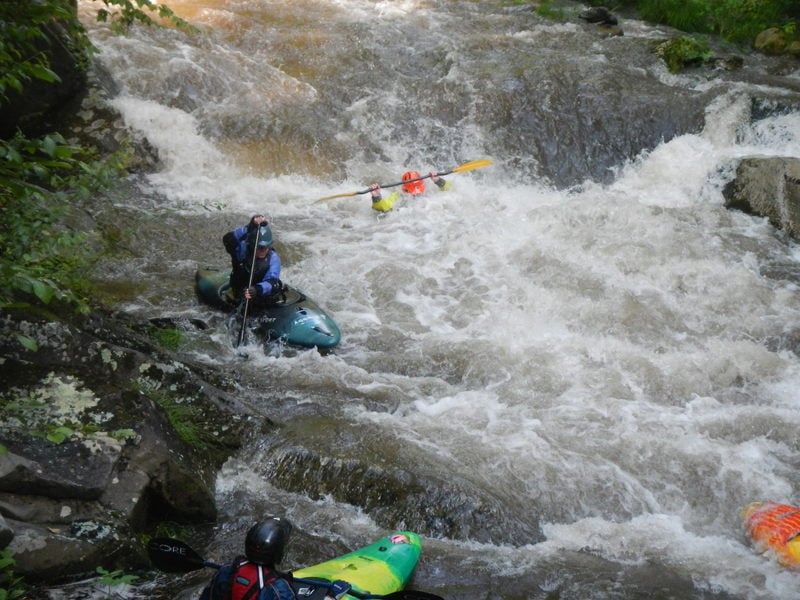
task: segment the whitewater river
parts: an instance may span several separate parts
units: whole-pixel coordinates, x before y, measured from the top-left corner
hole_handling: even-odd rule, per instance
[[[725,209],[722,191],[739,157],[755,154],[800,157],[800,113],[782,109],[751,120],[751,97],[760,93],[797,102],[800,72],[779,73],[789,85],[719,82],[704,73],[671,76],[643,42],[668,35],[643,23],[623,20],[624,37],[603,38],[577,18],[578,4],[556,22],[491,2],[323,0],[174,0],[168,4],[203,33],[137,29],[121,38],[92,23],[92,37],[119,93],[111,100],[129,128],[158,151],[158,169],[133,179],[137,193],[115,201],[154,226],[137,232],[135,254],[103,275],[136,289],[119,307],[144,316],[203,320],[210,328],[191,332],[188,358],[239,376],[243,398],[278,424],[226,465],[216,482],[221,519],[199,551],[218,561],[239,551],[244,532],[257,515],[274,511],[292,518],[299,533],[283,567],[319,561],[401,528],[424,535],[423,557],[411,586],[452,599],[800,598],[800,578],[753,551],[741,528],[739,510],[756,499],[800,503],[800,304],[799,247],[763,220]],[[262,210],[268,216],[284,263],[283,278],[318,301],[341,326],[344,341],[333,353],[269,351],[252,346],[245,360],[228,346],[223,319],[196,301],[192,288],[195,267],[227,263],[220,236]],[[373,211],[365,194],[316,203],[323,196],[364,190],[371,182],[396,183],[405,169],[444,171],[478,158],[493,165],[448,176],[454,189],[403,200],[385,217]],[[355,465],[370,465],[423,482],[431,505],[404,512],[364,505],[348,489]],[[274,479],[289,446],[346,462],[338,480],[321,482],[313,471]],[[210,575],[208,571],[162,582],[162,597],[192,598]],[[86,24],[92,2],[80,2]]]

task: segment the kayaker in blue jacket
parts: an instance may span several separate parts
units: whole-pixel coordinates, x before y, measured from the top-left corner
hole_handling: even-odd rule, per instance
[[[267,302],[284,288],[280,280],[281,270],[281,259],[273,247],[273,236],[266,219],[263,215],[254,215],[248,224],[225,234],[223,241],[226,251],[231,255],[232,267],[230,285],[237,297]]]
[[[384,199],[381,194],[380,184],[374,183],[368,187],[371,193],[372,205],[373,209],[380,212],[387,212],[391,210],[399,198],[399,194],[396,190]],[[425,183],[420,173],[415,171],[408,171],[402,175],[401,180],[404,182],[401,189],[406,193],[412,195],[418,195],[425,192]],[[430,178],[440,191],[445,191],[451,188],[452,184],[438,175],[437,171],[431,171],[429,174]]]

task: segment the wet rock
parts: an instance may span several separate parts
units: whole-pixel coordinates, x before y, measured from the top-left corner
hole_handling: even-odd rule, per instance
[[[585,20],[589,23],[609,25],[618,25],[618,18],[606,7],[592,7],[581,13],[579,17]]]
[[[788,97],[783,94],[775,93],[772,95],[766,94],[753,98],[751,104],[751,119],[753,122],[776,116],[785,115],[795,112],[800,112],[800,98],[796,97]]]
[[[117,110],[112,107],[111,100],[119,91],[110,74],[101,64],[95,61],[91,65],[87,72],[86,89],[74,111],[65,117],[61,130],[68,141],[72,144],[95,148],[102,154],[125,153],[125,169],[130,173],[149,172],[157,169],[160,164],[160,159],[157,149],[141,134],[128,127]]]
[[[16,561],[15,572],[26,576],[26,581],[55,581],[75,573],[91,573],[96,566],[110,565],[110,557],[126,557],[125,564],[131,567],[146,567],[145,556],[138,548],[139,544],[131,533],[123,534],[118,526],[98,521],[79,521],[61,526],[44,526],[30,523],[7,520],[15,534],[11,547]],[[87,565],[95,565],[90,570]]]
[[[357,460],[323,455],[304,447],[279,444],[271,449],[263,462],[268,470],[265,477],[281,488],[305,494],[312,498],[321,498],[328,495],[339,501],[361,507],[376,522],[389,529],[401,527],[411,529],[425,536],[477,541],[483,543],[504,543],[521,545],[543,540],[540,524],[528,514],[524,518],[506,509],[492,497],[482,497],[462,489],[454,479],[442,480],[421,473],[415,468],[409,470],[384,468]]]
[[[733,71],[742,68],[744,64],[744,60],[743,57],[734,55],[730,55],[726,56],[713,56],[708,61],[708,65],[713,68],[728,71]]]
[[[0,548],[5,548],[10,542],[13,538],[13,530],[10,528],[2,514],[0,514]]]
[[[770,55],[778,55],[782,54],[786,51],[788,42],[786,35],[782,29],[776,28],[770,28],[758,34],[754,42],[754,48],[758,51]]]
[[[98,499],[110,480],[112,469],[119,455],[116,451],[104,448],[96,453],[82,443],[74,442],[55,445],[39,438],[31,437],[24,451],[28,458],[10,452],[0,456],[0,492],[39,495],[52,498]]]
[[[767,218],[774,227],[781,229],[796,239],[800,239],[800,159],[777,157],[752,157],[742,159],[737,166],[735,179],[728,184],[723,191],[726,207],[741,210],[747,213]]]
[[[213,522],[217,516],[213,488],[217,469],[230,454],[238,449],[250,420],[233,395],[206,382],[190,366],[174,359],[136,330],[149,328],[117,313],[112,319],[97,311],[89,317],[65,321],[43,316],[6,314],[0,332],[0,354],[3,367],[0,377],[0,401],[6,407],[0,418],[0,442],[7,451],[0,455],[0,512],[6,523],[0,526],[0,542],[15,552],[16,571],[32,583],[48,583],[91,574],[100,566],[110,570],[146,566],[138,534],[147,533],[164,520],[190,524]],[[39,350],[31,353],[16,341],[19,333],[35,340]]]

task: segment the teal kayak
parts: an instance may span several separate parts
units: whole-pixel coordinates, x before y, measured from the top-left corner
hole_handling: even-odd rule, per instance
[[[404,589],[411,577],[421,554],[421,538],[415,533],[401,530],[354,551],[312,566],[293,571],[293,576],[297,579],[331,582],[337,580],[347,581],[352,587],[351,592],[342,597],[349,600],[371,595],[387,595]]]
[[[276,296],[275,302],[261,308],[248,315],[248,326],[255,334],[266,342],[279,342],[306,348],[330,349],[339,344],[341,337],[340,329],[330,316],[312,300],[300,291],[290,286],[284,285],[284,290]],[[195,288],[199,299],[208,305],[230,312],[239,308],[240,302],[234,298],[229,282],[230,271],[220,269],[207,268],[196,271]]]

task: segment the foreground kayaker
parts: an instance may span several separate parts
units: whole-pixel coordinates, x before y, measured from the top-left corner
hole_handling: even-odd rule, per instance
[[[245,540],[245,556],[238,556],[231,562],[221,567],[213,579],[201,594],[200,600],[297,600],[298,596],[302,596],[301,600],[321,598],[331,598],[338,599],[350,590],[350,585],[343,581],[335,581],[328,587],[310,587],[300,583],[295,583],[290,573],[279,572],[275,567],[282,559],[292,531],[292,525],[287,519],[275,516],[269,516],[264,520],[257,523],[248,530]],[[295,593],[296,588],[302,593]]]
[[[380,184],[374,183],[368,187],[371,193],[372,209],[381,212],[387,212],[391,210],[399,198],[399,193],[395,191],[385,198],[382,198]],[[406,193],[413,196],[421,194],[425,192],[425,182],[419,172],[413,171],[408,171],[402,175],[401,180],[404,182],[401,189]],[[452,183],[447,181],[435,171],[431,171],[428,175],[440,191],[446,191],[452,187]]]
[[[248,224],[225,234],[223,238],[223,245],[231,257],[232,270],[230,278],[230,284],[237,299],[245,299],[268,304],[283,287],[280,278],[282,264],[280,257],[273,247],[273,237],[266,218],[262,215],[254,215]]]
[[[757,501],[749,504],[741,512],[747,532],[752,539],[756,550],[769,555],[776,559],[780,565],[794,571],[800,571],[800,506],[796,506],[768,501]]]

